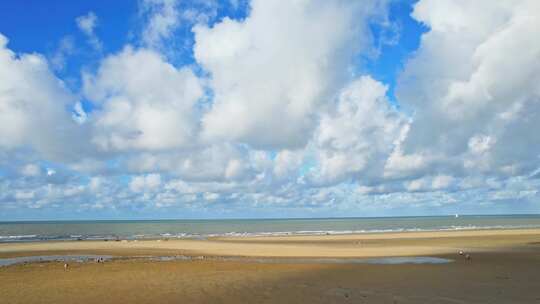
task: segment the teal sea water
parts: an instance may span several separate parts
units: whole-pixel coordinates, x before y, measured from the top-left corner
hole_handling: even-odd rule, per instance
[[[28,241],[84,239],[115,239],[178,238],[204,238],[214,236],[292,235],[297,234],[313,235],[322,234],[337,234],[383,232],[485,229],[522,228],[540,228],[540,215],[493,215],[487,216],[467,215],[465,216],[397,217],[363,218],[284,219],[251,219],[219,220],[140,220],[118,221],[38,221],[16,222],[0,222],[0,242],[17,242]]]

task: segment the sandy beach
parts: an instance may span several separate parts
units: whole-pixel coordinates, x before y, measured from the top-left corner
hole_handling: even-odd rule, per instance
[[[125,257],[146,255],[161,256],[206,256],[201,260],[152,261],[145,259],[119,259],[102,263],[72,263],[66,272],[60,262],[20,264],[0,268],[0,303],[281,303],[540,303],[540,229],[519,230],[496,230],[390,233],[346,235],[297,236],[236,238],[216,238],[205,240],[90,241],[17,243],[0,243],[0,257],[61,254],[105,254]],[[400,264],[394,265],[355,263],[321,263],[313,258],[338,258],[342,260],[354,258],[394,257],[399,256],[424,256],[446,258],[452,262],[440,264]],[[272,263],[247,258],[243,262],[242,257],[259,257],[273,258]],[[470,255],[470,260],[457,253],[461,250]],[[231,261],[220,257],[238,257]]]

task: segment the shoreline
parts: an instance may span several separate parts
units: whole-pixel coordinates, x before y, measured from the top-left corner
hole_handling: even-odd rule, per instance
[[[404,233],[441,232],[479,231],[532,230],[540,229],[540,225],[521,225],[511,226],[497,225],[495,226],[459,226],[448,228],[444,228],[424,229],[418,228],[358,230],[311,230],[289,231],[261,232],[230,232],[220,233],[198,234],[180,233],[176,234],[166,233],[158,235],[142,235],[120,236],[113,234],[100,236],[90,235],[86,236],[82,235],[60,236],[40,236],[35,234],[27,235],[8,235],[0,236],[0,244],[11,243],[57,242],[72,241],[116,241],[120,240],[135,241],[149,241],[161,239],[184,240],[203,240],[221,238],[247,238],[270,237],[316,236],[326,236],[359,235]]]
[[[369,233],[330,235],[297,235],[275,236],[225,237],[216,237],[203,240],[189,239],[170,239],[103,241],[88,240],[78,241],[52,241],[0,243],[0,258],[37,255],[62,254],[104,254],[118,256],[152,255],[159,256],[187,256],[291,258],[358,258],[412,256],[437,256],[455,253],[460,250],[471,252],[483,252],[507,250],[526,250],[540,243],[540,229],[483,229],[477,230]]]

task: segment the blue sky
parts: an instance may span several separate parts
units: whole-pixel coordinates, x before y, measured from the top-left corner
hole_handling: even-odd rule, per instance
[[[528,38],[538,34],[537,2],[507,3],[444,1],[291,1],[142,0],[138,1],[7,1],[0,3],[0,220],[29,219],[287,217],[418,215],[466,213],[539,213],[538,173],[540,140],[528,131],[538,127],[540,93],[534,80],[539,80],[538,43]]]

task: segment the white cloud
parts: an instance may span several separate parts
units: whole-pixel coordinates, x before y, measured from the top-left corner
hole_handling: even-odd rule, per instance
[[[147,174],[149,175],[136,176],[132,178],[129,184],[129,188],[133,191],[136,192],[151,191],[156,189],[160,186],[161,182],[161,176],[158,174]]]
[[[196,104],[203,95],[203,90],[200,81],[189,68],[176,68],[167,62],[156,52],[143,49],[136,50],[128,45],[124,50],[103,60],[96,75],[86,75],[84,85],[85,95],[101,108],[91,117],[94,128],[94,134],[92,141],[104,150],[159,150],[183,147],[192,145],[197,127],[197,114]]]
[[[148,22],[142,33],[142,41],[148,46],[155,47],[162,43],[162,40],[170,37],[175,29],[180,25],[180,14],[178,9],[179,1],[175,0],[144,0],[142,3],[142,8],[143,12],[150,13]]]
[[[447,188],[451,185],[454,180],[455,179],[451,176],[445,175],[439,175],[435,177],[434,177],[432,181],[432,189],[438,190]]]
[[[94,34],[94,30],[97,25],[97,16],[92,12],[90,12],[86,15],[80,16],[76,18],[76,21],[79,28],[84,33],[89,36],[90,36]]]
[[[403,145],[403,154],[422,154],[438,158],[429,169],[461,174],[473,174],[479,169],[485,173],[508,175],[526,174],[536,168],[540,147],[540,139],[531,131],[540,128],[540,74],[538,59],[540,52],[540,41],[529,38],[540,36],[540,5],[538,1],[501,2],[483,1],[441,1],[421,0],[414,8],[413,17],[429,26],[430,30],[423,35],[420,47],[413,59],[408,62],[401,77],[397,92],[401,104],[415,112],[414,121]]]
[[[90,11],[85,15],[80,16],[76,18],[76,22],[79,29],[86,35],[91,46],[96,50],[101,51],[102,47],[102,43],[97,36],[95,32],[95,28],[97,27],[98,23],[98,18],[94,12]]]
[[[408,120],[389,105],[386,95],[387,87],[368,76],[363,76],[352,82],[340,92],[336,105],[336,109],[327,114],[323,114],[314,137],[319,165],[312,173],[315,181],[338,183],[344,180],[361,176],[371,178],[382,176],[386,160],[396,147],[396,141],[407,126]]]
[[[141,153],[133,155],[127,159],[127,171],[132,173],[151,172],[165,172],[189,181],[220,181],[245,180],[251,177],[256,168],[257,164],[250,159],[250,153],[244,149],[238,146],[230,144],[213,144],[209,145],[203,145],[187,149],[177,149],[169,151],[148,153]]]
[[[468,147],[471,153],[478,155],[478,154],[482,154],[490,150],[491,147],[496,143],[496,139],[490,136],[484,135],[476,135],[472,137],[471,137],[468,142]]]
[[[60,40],[59,46],[50,59],[51,64],[55,70],[62,70],[65,68],[67,59],[68,56],[72,55],[75,49],[73,37],[67,36]]]
[[[75,99],[63,83],[50,70],[45,58],[37,54],[16,54],[7,47],[7,38],[0,34],[0,148],[11,150],[24,147],[30,147],[42,155],[52,160],[70,160],[87,147],[81,139],[82,131],[72,119],[68,109],[74,105]],[[68,142],[74,146],[67,147]]]
[[[313,129],[316,115],[320,107],[329,101],[337,88],[349,77],[347,68],[352,55],[367,45],[369,40],[365,34],[368,15],[375,13],[376,1],[357,3],[338,1],[264,1],[256,0],[251,3],[250,15],[244,20],[237,21],[226,18],[211,27],[200,25],[195,27],[195,58],[211,75],[210,86],[214,94],[212,109],[203,117],[204,136],[208,138],[240,141],[261,148],[282,148],[301,147],[307,142]]]
[[[233,159],[228,161],[225,171],[225,178],[228,179],[233,179],[242,175],[242,173],[245,169],[242,161],[238,159]]]
[[[298,151],[282,150],[276,155],[274,162],[273,174],[279,179],[288,178],[295,178],[298,174],[298,170],[303,160],[304,155],[303,155],[302,151]]]
[[[216,0],[195,0],[190,3],[192,7],[184,7],[182,14],[182,19],[191,24],[208,24],[212,20],[217,17],[218,13],[218,9],[221,4]]]
[[[421,190],[426,186],[425,182],[426,183],[425,179],[421,178],[420,179],[416,179],[405,183],[405,186],[407,190],[413,192]]]
[[[210,193],[206,192],[208,193],[204,193],[203,196],[206,201],[214,201],[220,198],[219,194],[215,193]]]
[[[174,58],[184,51],[191,53],[191,49],[192,38],[177,33],[186,30],[190,30],[194,24],[206,24],[217,17],[220,4],[217,0],[194,0],[190,1],[172,0],[140,0],[139,16],[144,20],[142,30],[140,36],[142,45],[148,48],[159,50],[163,52],[169,57]]]
[[[41,168],[38,166],[34,164],[28,164],[21,168],[21,174],[25,176],[34,177],[39,176],[41,173]]]

